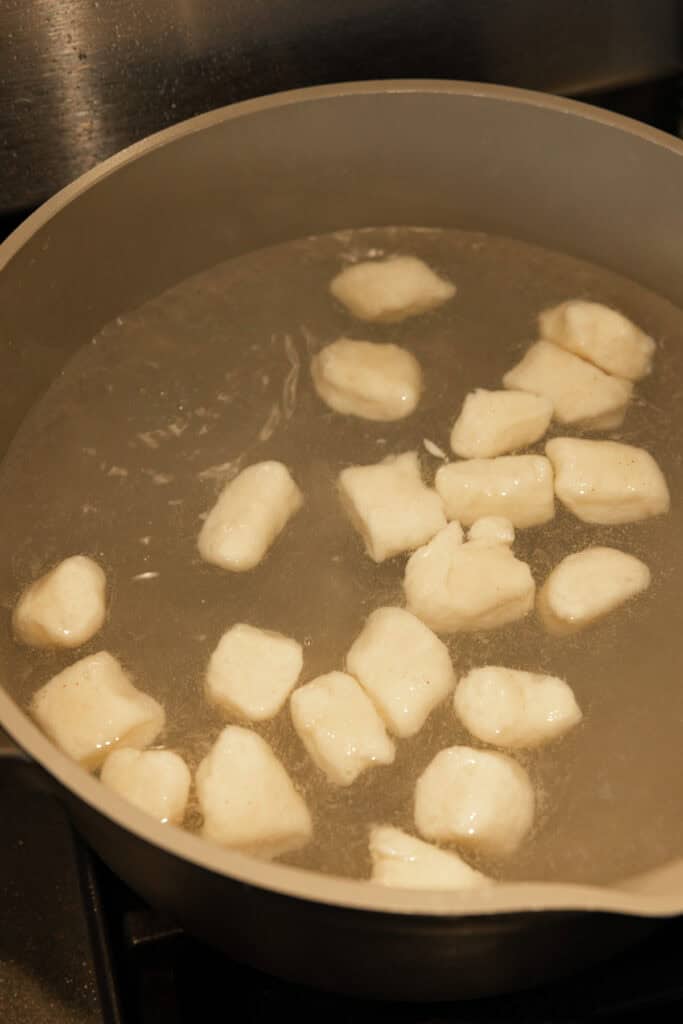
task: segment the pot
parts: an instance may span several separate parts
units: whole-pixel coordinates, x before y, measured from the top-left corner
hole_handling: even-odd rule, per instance
[[[71,354],[109,320],[192,274],[239,253],[310,234],[357,226],[404,224],[469,228],[517,237],[605,265],[683,306],[683,144],[637,123],[575,103],[512,89],[458,83],[397,81],[313,88],[250,101],[194,118],[135,145],[88,173],[41,207],[0,247],[0,376],[4,383],[0,429],[0,451],[4,450],[27,412]],[[23,753],[4,751],[65,803],[77,828],[107,864],[149,903],[172,914],[186,929],[240,960],[289,979],[347,993],[420,1000],[478,996],[536,984],[608,955],[652,928],[654,920],[683,910],[683,864],[678,862],[617,887],[505,884],[477,893],[440,893],[391,890],[260,861],[214,847],[197,836],[158,824],[120,799],[51,745],[9,695],[9,681],[1,680],[0,722]]]

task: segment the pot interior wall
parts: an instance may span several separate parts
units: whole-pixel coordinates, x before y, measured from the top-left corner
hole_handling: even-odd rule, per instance
[[[680,304],[683,293],[683,211],[680,157],[673,149],[567,109],[557,100],[548,108],[509,90],[490,91],[464,87],[377,86],[321,90],[295,102],[258,101],[244,114],[238,108],[209,115],[169,133],[164,144],[142,143],[139,158],[110,167],[87,188],[77,185],[72,198],[33,233],[0,274],[0,379],[12,381],[0,414],[0,452],[6,446],[24,415],[68,356],[108,320],[190,274],[236,254],[303,235],[354,226],[402,224],[472,228],[520,238],[605,264]]]

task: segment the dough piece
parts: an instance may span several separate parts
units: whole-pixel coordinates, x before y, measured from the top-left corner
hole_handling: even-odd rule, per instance
[[[103,783],[137,807],[163,823],[180,824],[184,817],[191,781],[190,771],[183,759],[177,754],[168,750],[151,750],[143,752],[126,747],[122,747],[109,754],[103,765],[100,778]]]
[[[547,631],[561,635],[576,632],[592,624],[647,588],[652,580],[649,568],[636,557],[614,548],[595,546],[565,557],[549,575],[538,596],[538,611]]]
[[[515,535],[514,525],[506,517],[488,516],[476,520],[468,530],[468,541],[489,544],[504,544],[510,546],[514,543]]]
[[[535,748],[560,737],[579,722],[583,716],[567,683],[556,677],[511,669],[499,666],[487,666],[472,671],[461,680],[455,692],[454,707],[456,714],[471,734],[484,743],[507,748]]]
[[[91,770],[99,766],[110,751],[119,746],[142,748],[152,743],[163,729],[165,718],[164,709],[156,700],[136,688],[118,661],[105,650],[78,661],[55,676],[34,694],[30,707],[31,713],[50,739],[67,754]]]
[[[390,731],[398,737],[410,737],[420,730],[432,710],[452,692],[456,679],[448,649],[432,631],[410,612],[394,607],[376,609],[369,617],[363,629],[348,652],[346,663],[348,671],[356,677],[375,705]]]
[[[371,829],[369,848],[373,866],[371,881],[388,887],[433,890],[472,890],[493,884],[491,879],[468,865],[457,853],[440,849],[396,828],[389,826],[376,826]]]
[[[375,708],[355,679],[343,672],[330,672],[296,689],[290,700],[290,708],[294,727],[310,756],[331,782],[340,786],[350,786],[360,774],[373,764],[389,764],[394,761],[395,749]]]
[[[407,563],[404,582],[408,610],[437,632],[447,633],[492,629],[524,617],[534,607],[535,584],[528,565],[516,559],[510,549],[502,544],[487,545],[477,541],[462,544],[462,532],[458,523],[451,523],[428,544],[413,554]]]
[[[669,491],[664,477],[654,458],[642,448],[611,441],[598,441],[569,438],[555,438],[546,444],[546,452],[555,469],[555,491],[561,502],[580,519],[589,523],[614,525],[632,522],[669,512],[670,503]]]
[[[507,856],[515,851],[529,831],[533,822],[535,801],[533,788],[527,774],[519,764],[505,754],[475,749],[467,746],[453,746],[439,752],[419,778],[416,786],[414,815],[417,829],[426,839],[457,842],[465,848],[499,856]]]
[[[463,458],[491,458],[526,447],[536,442],[546,433],[553,414],[553,403],[546,397],[523,391],[492,391],[479,389],[467,395],[460,414],[453,427],[450,441],[453,452]]]
[[[320,351],[312,360],[311,371],[314,384],[319,397],[335,411],[375,421],[392,421],[404,418],[413,412],[419,401],[422,385],[422,376],[419,362],[409,351],[392,344],[383,344],[341,338]]]
[[[300,848],[307,843],[312,834],[311,817],[304,801],[296,790],[285,769],[266,741],[251,730],[230,724],[224,728],[208,754],[200,764],[196,774],[196,788],[203,819],[203,836],[222,845],[266,860]]]
[[[203,559],[222,568],[236,572],[250,570],[258,564],[292,515],[301,507],[304,498],[285,465],[274,460],[251,465],[225,486],[203,525],[199,535],[198,548]]]
[[[540,334],[542,338],[559,346],[592,363],[607,373],[631,380],[637,380],[651,373],[652,361],[656,347],[654,341],[621,313],[600,303],[582,300],[569,300],[539,314]]]
[[[614,429],[622,423],[633,389],[632,383],[621,378],[611,376],[575,355],[549,342],[539,341],[530,347],[522,360],[503,377],[504,388],[522,390],[545,396],[553,403],[555,420],[562,424],[573,424],[597,430]]]
[[[87,556],[78,555],[67,558],[24,590],[14,610],[12,623],[15,637],[27,645],[44,648],[49,647],[75,648],[85,643],[94,636],[104,623],[106,612],[106,577],[99,565]]]
[[[349,467],[341,472],[338,483],[342,503],[352,523],[364,540],[366,549],[371,558],[378,563],[403,552],[413,550],[426,542],[445,526],[446,522],[441,499],[433,489],[427,487],[422,481],[417,453],[413,451],[389,457],[377,464]]]
[[[412,257],[392,257],[387,259],[359,262],[344,269],[331,281],[330,290],[334,297],[347,307],[353,315],[362,320],[390,323],[431,310],[451,298],[456,292],[455,286],[437,275],[422,260]]]
[[[452,463],[438,468],[435,484],[436,489],[443,501],[448,519],[457,520],[464,526],[471,526],[478,518],[495,516],[507,518],[517,529],[547,523],[555,515],[552,467],[548,459],[540,455],[500,456],[494,459],[475,459]]]
[[[240,623],[233,626],[223,634],[209,661],[206,679],[207,698],[228,714],[256,721],[270,719],[279,712],[296,683],[302,670],[303,654],[301,645],[296,641],[281,634]]]

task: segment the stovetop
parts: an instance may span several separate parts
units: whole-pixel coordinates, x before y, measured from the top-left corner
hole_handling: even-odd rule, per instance
[[[338,1024],[464,1024],[617,1021],[639,1020],[647,1010],[658,1023],[683,1020],[683,918],[658,924],[649,937],[614,959],[553,985],[528,992],[470,1002],[422,1004],[378,1003],[320,993],[272,978],[235,962],[186,935],[171,921],[146,906],[108,871],[74,834],[60,806],[52,798],[12,784],[10,775],[0,781],[0,1020],[5,1024],[176,1024],[209,1020],[219,1010],[242,1024],[267,1024],[286,1016]]]
[[[561,982],[529,992],[466,1003],[404,1004],[367,1002],[319,993],[272,978],[238,964],[184,934],[174,923],[148,907],[110,873],[73,832],[60,805],[52,797],[27,790],[12,772],[0,771],[0,1024],[185,1024],[224,1014],[243,1024],[261,1024],[286,1015],[333,1024],[486,1024],[490,1022],[572,1022],[641,1020],[646,1012],[658,1023],[683,1020],[683,918],[654,925],[649,937],[614,959]],[[640,118],[663,129],[680,133],[680,83],[668,81],[585,98],[600,105]],[[0,239],[17,225],[22,215],[0,218]]]

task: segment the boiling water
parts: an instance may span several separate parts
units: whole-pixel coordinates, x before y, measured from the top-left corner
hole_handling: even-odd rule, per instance
[[[563,555],[590,543],[615,544],[647,560],[655,580],[649,592],[590,632],[567,639],[548,638],[533,616],[502,631],[452,637],[448,644],[459,672],[490,662],[562,675],[570,682],[585,713],[584,723],[559,743],[521,757],[540,795],[535,830],[517,854],[503,862],[480,861],[480,866],[504,878],[603,882],[646,869],[682,852],[683,631],[680,620],[683,550],[678,532],[682,469],[683,314],[662,299],[603,269],[512,240],[456,231],[384,229],[351,232],[293,242],[229,261],[182,283],[135,311],[123,313],[73,358],[25,423],[0,471],[0,654],[11,691],[25,704],[39,686],[77,657],[72,653],[37,653],[12,642],[10,609],[24,584],[70,553],[90,554],[107,569],[111,610],[105,627],[77,656],[108,648],[132,672],[138,685],[165,703],[169,722],[163,740],[197,766],[225,722],[203,699],[203,676],[209,655],[225,628],[239,620],[295,636],[306,646],[303,681],[344,665],[344,655],[370,609],[400,602],[404,557],[377,567],[364,553],[359,539],[340,511],[334,480],[344,465],[377,461],[388,454],[418,447],[429,482],[440,463],[422,447],[425,437],[447,450],[450,427],[466,393],[476,386],[494,388],[533,338],[539,309],[577,295],[616,305],[658,339],[655,374],[641,385],[618,438],[645,446],[659,459],[672,488],[673,512],[666,518],[618,528],[588,527],[561,510],[548,526],[519,532],[515,547],[540,582]],[[292,729],[286,708],[274,721],[256,727],[272,744],[312,807],[316,838],[288,861],[342,875],[368,876],[367,829],[370,822],[389,822],[412,830],[412,793],[416,777],[440,748],[469,740],[448,702],[435,711],[417,738],[399,742],[395,765],[371,769],[347,790],[333,787],[314,769]],[[195,545],[202,518],[222,487],[241,467],[267,458],[286,462],[307,498],[263,563],[250,573],[232,574],[201,563]],[[426,387],[418,410],[405,421],[383,425],[334,414],[317,399],[308,377],[311,353],[340,335],[404,344],[419,357]],[[457,298],[431,314],[388,326],[357,323],[331,300],[326,286],[341,266],[362,257],[414,253],[458,285]],[[186,825],[199,826],[198,809],[191,806]]]

